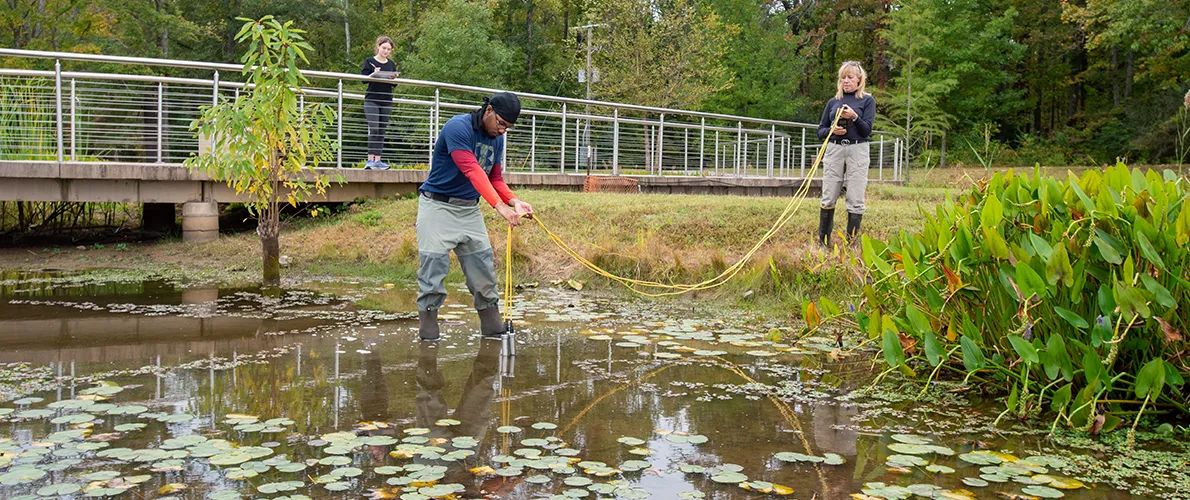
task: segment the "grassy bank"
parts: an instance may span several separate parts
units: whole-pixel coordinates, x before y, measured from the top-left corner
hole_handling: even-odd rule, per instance
[[[597,194],[545,191],[521,191],[520,196],[534,205],[545,223],[586,258],[620,275],[674,282],[688,282],[708,278],[735,262],[766,232],[790,199],[728,196]],[[418,266],[415,233],[416,199],[372,200],[330,216],[291,220],[282,235],[281,251],[293,261],[288,272],[377,277],[388,280],[412,279]],[[840,295],[851,291],[855,273],[845,257],[816,249],[812,244],[818,221],[817,199],[806,199],[786,228],[765,246],[739,276],[722,289],[702,294],[743,296],[750,289],[755,297],[799,302],[803,296]],[[193,271],[215,269],[254,272],[259,269],[259,241],[249,232],[201,245],[187,245],[177,241],[131,247],[123,252],[107,249],[49,251],[9,250],[0,256],[0,267],[172,267]],[[514,265],[518,281],[582,280],[593,286],[612,286],[611,282],[596,278],[556,247],[534,223],[514,232]],[[920,207],[929,210],[945,196],[945,188],[870,186],[864,230],[877,236],[920,228]],[[506,226],[484,208],[498,264],[502,265]],[[845,214],[836,213],[837,229],[845,227]]]

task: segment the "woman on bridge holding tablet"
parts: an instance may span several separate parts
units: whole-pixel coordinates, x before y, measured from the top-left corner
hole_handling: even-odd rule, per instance
[[[864,198],[870,161],[869,141],[876,114],[876,103],[874,98],[865,92],[866,73],[858,61],[847,61],[838,69],[837,94],[826,103],[818,130],[818,138],[822,140],[830,137],[822,162],[823,174],[820,219],[817,243],[825,247],[830,247],[830,235],[833,230],[835,205],[842,191],[846,192],[846,209],[848,213],[847,241],[852,242],[859,231],[862,218],[865,211]],[[832,123],[841,108],[841,115],[836,125],[832,130]]]
[[[365,164],[365,169],[377,169],[384,170],[390,167],[381,160],[384,146],[385,133],[392,107],[392,84],[378,81],[368,83],[364,104],[364,109],[368,127],[368,158]],[[398,75],[395,64],[389,57],[393,49],[393,42],[390,37],[381,35],[375,42],[375,55],[366,59],[360,73],[377,78],[394,78]]]

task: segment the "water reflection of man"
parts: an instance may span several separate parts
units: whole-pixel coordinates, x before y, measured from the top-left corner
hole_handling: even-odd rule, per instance
[[[464,436],[470,436],[481,442],[489,426],[492,402],[495,392],[494,382],[498,371],[501,343],[494,341],[482,341],[474,361],[471,373],[464,386],[462,394],[453,412],[448,417],[446,404],[441,393],[446,383],[437,365],[438,349],[434,342],[420,342],[417,378],[416,412],[417,426],[432,429],[431,437],[442,437],[448,439]],[[436,422],[447,417],[462,423],[452,426],[436,426]]]
[[[439,438],[446,441],[437,445],[450,452],[455,450],[450,440],[457,437],[471,437],[481,443],[491,423],[490,419],[492,403],[495,393],[495,378],[498,372],[501,342],[487,340],[481,342],[473,364],[471,373],[465,383],[457,405],[448,416],[448,408],[442,393],[446,385],[445,380],[437,365],[439,349],[436,342],[425,341],[419,342],[419,356],[416,378],[418,390],[416,396],[416,426],[432,430],[427,436],[432,442]],[[462,484],[467,488],[458,495],[462,498],[481,498],[480,489],[475,487],[473,477],[462,462],[434,462],[449,467],[445,478],[440,482]],[[459,421],[456,426],[436,426],[437,421],[448,418]],[[415,462],[430,462],[419,458]]]

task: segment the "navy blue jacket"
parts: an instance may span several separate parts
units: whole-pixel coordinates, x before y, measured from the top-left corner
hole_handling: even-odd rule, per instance
[[[817,135],[820,140],[825,139],[830,135],[831,124],[839,107],[845,104],[851,107],[859,117],[842,126],[846,129],[846,134],[841,136],[831,136],[833,140],[847,139],[853,142],[863,142],[869,140],[876,115],[876,103],[871,94],[867,94],[861,99],[857,99],[854,93],[844,93],[842,100],[833,98],[828,101],[821,117]],[[840,124],[848,120],[840,117]]]

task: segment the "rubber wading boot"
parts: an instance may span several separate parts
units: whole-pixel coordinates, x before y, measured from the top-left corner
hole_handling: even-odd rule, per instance
[[[480,319],[480,329],[481,335],[485,338],[497,339],[502,338],[505,333],[505,328],[501,316],[498,304],[491,307],[477,311]]]
[[[847,239],[849,244],[856,244],[857,240],[856,240],[860,228],[863,215],[861,214],[848,213],[847,234]]]
[[[431,310],[419,311],[419,336],[421,340],[440,340],[440,330],[438,322],[438,310]]]
[[[830,247],[830,235],[833,229],[834,217],[834,209],[820,208],[820,219],[817,243],[823,247]]]

